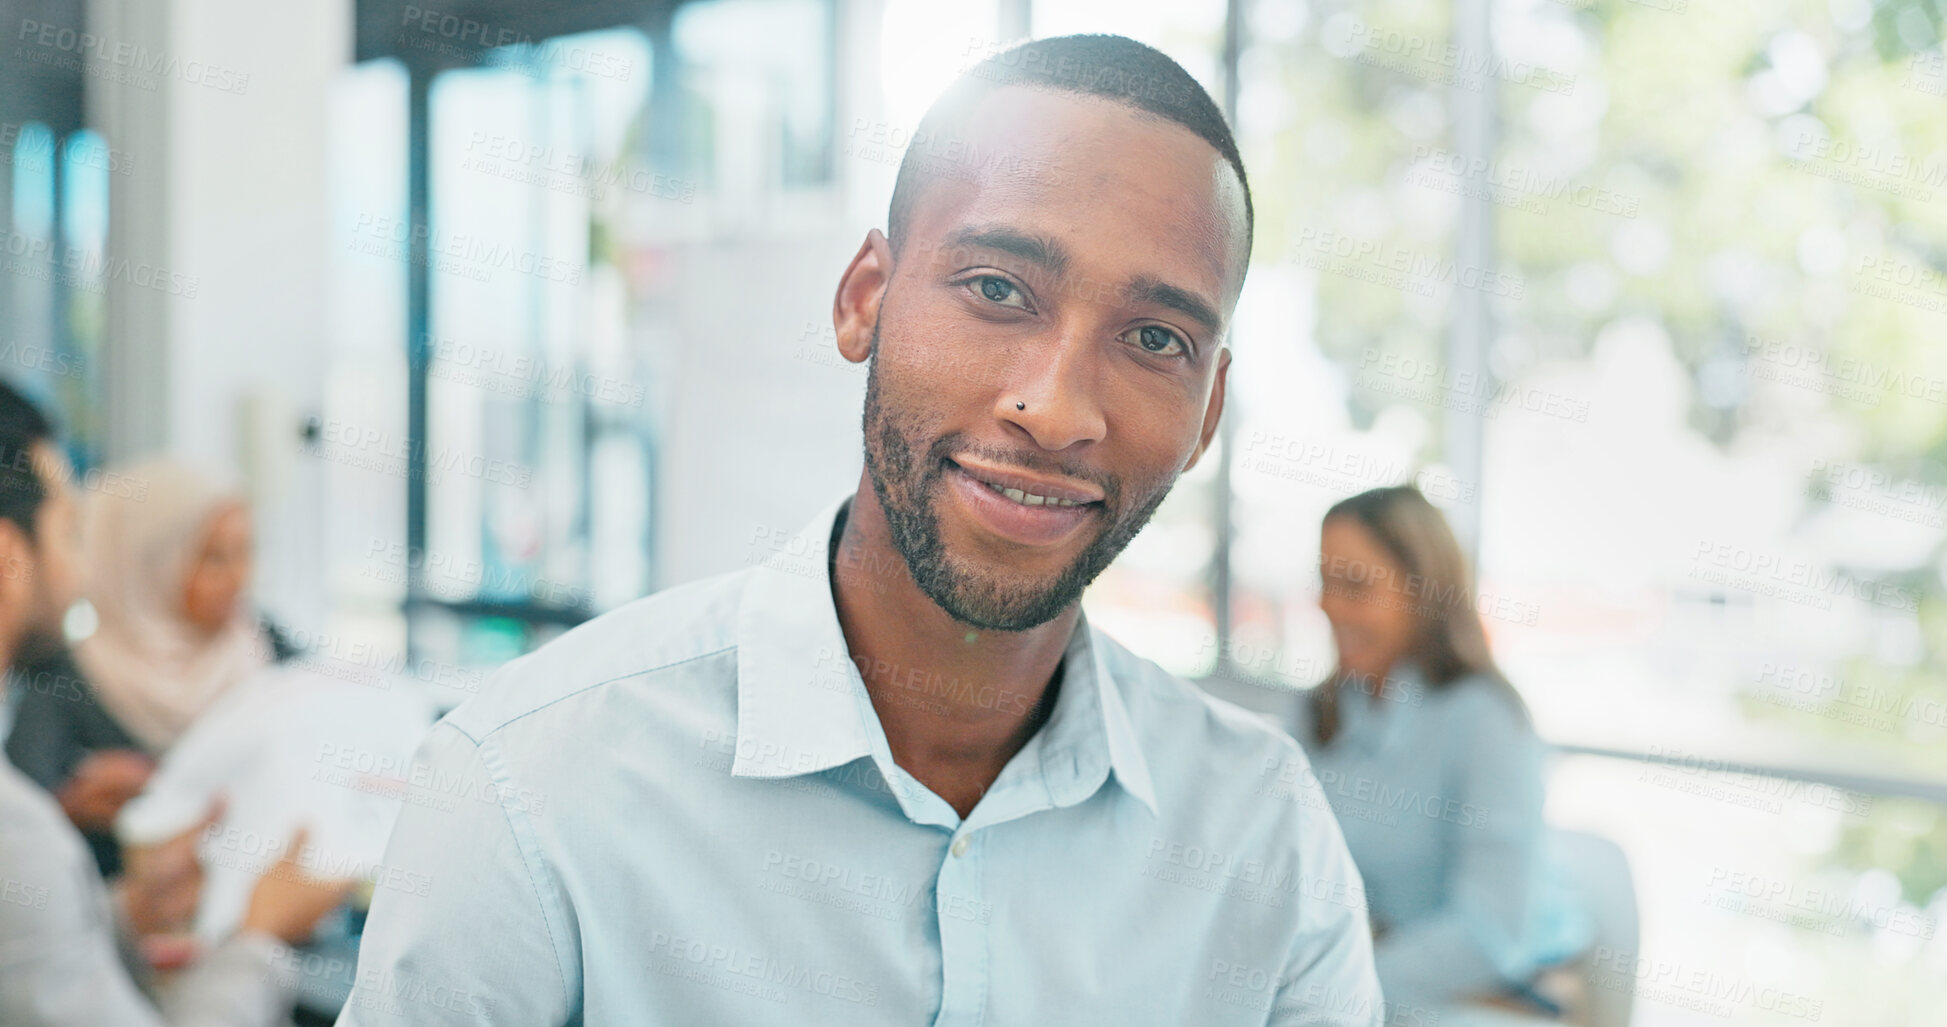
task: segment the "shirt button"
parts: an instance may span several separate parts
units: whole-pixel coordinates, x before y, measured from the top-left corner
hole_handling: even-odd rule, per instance
[[[969,837],[963,834],[953,842],[949,850],[953,856],[959,857],[964,855],[969,845]]]

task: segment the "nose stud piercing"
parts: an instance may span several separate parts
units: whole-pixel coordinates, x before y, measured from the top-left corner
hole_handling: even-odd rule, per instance
[[[1017,401],[1016,406],[1017,410],[1025,410],[1025,403],[1022,401]]]

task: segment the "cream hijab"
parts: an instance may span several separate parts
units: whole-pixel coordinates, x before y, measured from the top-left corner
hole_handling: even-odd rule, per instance
[[[82,514],[83,590],[100,619],[95,633],[74,646],[75,658],[109,713],[136,739],[153,752],[163,752],[223,692],[268,662],[269,641],[248,603],[240,600],[230,622],[213,636],[187,621],[182,606],[185,585],[216,514],[243,501],[240,495],[176,461],[161,457],[139,463],[103,480],[118,485],[89,495]]]

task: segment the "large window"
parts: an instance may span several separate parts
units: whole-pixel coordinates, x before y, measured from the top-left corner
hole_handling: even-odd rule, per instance
[[[1416,481],[1478,550],[1479,605],[1496,651],[1562,757],[1552,780],[1551,820],[1615,838],[1632,856],[1643,916],[1643,959],[1716,989],[1706,996],[1632,977],[1640,1023],[1828,1021],[1917,1025],[1947,1003],[1947,612],[1947,350],[1938,343],[1947,324],[1947,82],[1938,10],[1928,2],[1686,3],[1682,0],[1268,2],[1240,4],[1234,67],[1225,62],[1221,21],[1200,40],[1213,95],[1235,81],[1234,119],[1257,199],[1257,246],[1236,323],[1224,466],[1200,466],[1088,599],[1092,618],[1169,668],[1279,689],[1309,687],[1330,672],[1334,652],[1316,603],[1318,518],[1332,501],[1374,486]],[[1187,44],[1181,25],[1104,14],[1070,24],[1036,4],[1035,27],[1121,31],[1175,53]]]

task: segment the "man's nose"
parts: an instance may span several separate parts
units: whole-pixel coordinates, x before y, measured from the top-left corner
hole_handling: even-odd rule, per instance
[[[1107,434],[1102,391],[1107,385],[1094,348],[1079,332],[1070,331],[1040,347],[1023,359],[1009,386],[1001,389],[994,399],[994,414],[1046,451],[1061,451],[1077,445],[1100,441]]]

